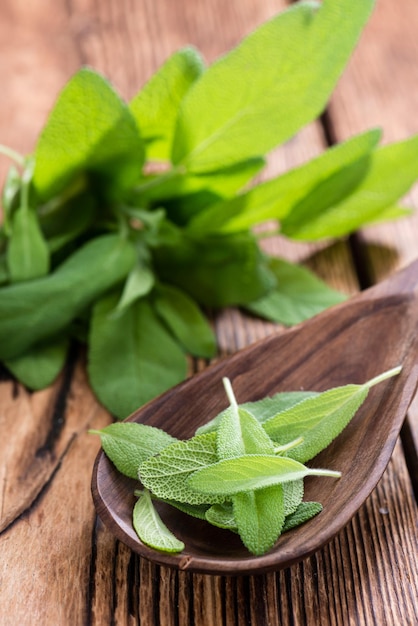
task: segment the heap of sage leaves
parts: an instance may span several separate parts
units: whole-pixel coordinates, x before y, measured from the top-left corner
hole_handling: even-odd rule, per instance
[[[99,400],[119,419],[127,416],[139,406],[186,377],[188,355],[209,358],[216,353],[216,339],[205,312],[233,305],[268,319],[290,326],[343,299],[305,268],[264,253],[254,226],[269,223],[272,232],[303,242],[344,236],[365,224],[406,215],[408,211],[397,204],[418,176],[418,137],[379,148],[380,130],[367,131],[327,150],[315,159],[266,182],[251,184],[264,167],[267,154],[317,117],[323,110],[372,10],[373,0],[325,0],[320,4],[309,0],[296,3],[251,33],[234,49],[208,67],[197,50],[189,46],[174,53],[130,102],[125,103],[108,81],[91,68],[83,67],[66,83],[41,132],[33,154],[23,157],[5,146],[0,150],[13,159],[2,191],[3,221],[0,231],[0,361],[19,380],[32,390],[48,386],[66,363],[70,342],[76,339],[87,345],[89,381]]]
[[[363,384],[349,384],[322,392],[302,391],[281,392],[258,401],[238,405],[229,378],[222,380],[231,405],[198,430],[194,436],[186,440],[178,440],[163,430],[135,422],[114,423],[95,433],[100,435],[103,451],[122,474],[141,481],[135,493],[138,497],[133,510],[133,527],[143,543],[162,552],[181,552],[185,546],[167,527],[154,505],[154,501],[162,501],[193,517],[204,520],[215,526],[238,533],[244,545],[253,555],[262,555],[272,548],[281,534],[309,520],[322,511],[322,504],[314,501],[304,501],[304,477],[309,476],[324,476],[340,478],[339,471],[311,468],[304,465],[332,442],[348,424],[367,397],[370,388],[398,374],[402,368],[398,366],[375,377]]]

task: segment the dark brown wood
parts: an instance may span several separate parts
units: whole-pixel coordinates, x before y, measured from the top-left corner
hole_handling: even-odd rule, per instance
[[[145,406],[129,419],[161,428],[182,439],[192,436],[197,428],[228,406],[221,381],[224,375],[230,378],[239,403],[253,401],[280,391],[305,389],[323,390],[343,384],[364,382],[391,368],[402,365],[402,373],[394,380],[386,381],[373,388],[356,416],[339,437],[311,463],[315,467],[324,467],[341,471],[343,476],[337,481],[313,478],[306,480],[306,500],[320,500],[324,507],[323,512],[313,520],[282,536],[274,549],[262,557],[252,558],[237,538],[226,531],[214,529],[200,520],[193,520],[169,506],[162,506],[162,515],[168,526],[185,542],[186,548],[181,554],[169,555],[150,549],[138,539],[132,527],[133,491],[139,484],[120,475],[102,453],[98,457],[93,475],[93,494],[99,514],[116,536],[141,555],[156,562],[185,570],[216,574],[249,574],[284,568],[308,556],[328,542],[346,524],[367,498],[381,477],[390,459],[402,424],[418,383],[418,261],[387,281],[293,329],[267,338],[209,368]]]

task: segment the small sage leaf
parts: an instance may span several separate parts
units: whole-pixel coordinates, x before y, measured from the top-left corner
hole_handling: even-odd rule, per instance
[[[158,455],[150,458],[139,466],[139,477],[144,486],[159,498],[174,500],[191,504],[199,504],[221,502],[224,498],[216,496],[206,495],[195,491],[187,484],[187,478],[198,469],[211,465],[217,461],[216,442],[216,435],[212,433],[196,436],[189,440],[176,442],[167,447]]]
[[[138,471],[140,464],[150,457],[160,452],[169,445],[177,440],[164,431],[160,429],[146,425],[132,422],[124,422],[122,423],[114,423],[107,426],[99,431],[90,431],[100,435],[102,447],[108,457],[122,474],[132,478],[138,479]]]
[[[64,367],[69,347],[69,341],[67,337],[57,339],[33,346],[20,356],[4,361],[6,367],[18,380],[28,388],[32,390],[40,390],[52,384]]]
[[[285,519],[284,525],[282,530],[285,532],[300,525],[301,524],[309,520],[316,515],[322,511],[322,505],[318,502],[301,502],[296,510]]]
[[[244,544],[250,552],[256,555],[262,555],[272,548],[281,533],[285,518],[283,488],[281,484],[269,486],[263,489],[238,494],[233,497],[233,511],[239,534]]]
[[[183,291],[173,286],[164,284],[159,284],[155,290],[154,305],[157,313],[166,324],[172,333],[190,354],[208,358],[213,357],[216,351],[216,339],[213,331],[197,303]]]
[[[270,397],[269,396],[257,401],[240,404],[239,407],[248,411],[259,421],[263,422],[281,412],[308,398],[318,394],[317,392],[305,391],[294,391],[292,392],[280,392]],[[219,424],[223,417],[225,412],[231,409],[228,407],[211,420],[197,429],[195,434],[201,434],[214,431],[218,428]]]
[[[313,397],[309,398],[289,409],[282,412],[266,421],[263,425],[267,433],[274,441],[283,444],[302,436],[303,440],[301,444],[290,449],[286,456],[302,463],[314,457],[329,444],[343,429],[347,425],[366,398],[370,387],[399,373],[400,368],[395,368],[361,385],[351,384],[331,389]]]
[[[35,211],[30,208],[22,206],[13,213],[12,220],[12,231],[9,245],[7,251],[7,259],[9,274],[12,282],[24,281],[44,276],[48,273],[50,262],[49,250],[39,225],[38,218]]]
[[[181,552],[185,547],[183,542],[177,539],[174,535],[165,525],[153,505],[149,492],[145,490],[140,496],[134,507],[133,514],[133,526],[138,536],[143,543],[153,548],[164,552],[173,553]]]
[[[225,503],[216,504],[212,505],[206,512],[205,517],[208,522],[217,527],[230,530],[237,533],[237,526],[234,514],[232,502],[223,502]]]
[[[242,492],[254,490],[269,486],[300,479],[310,475],[340,477],[340,473],[335,471],[309,468],[294,460],[289,458],[255,454],[222,460],[196,471],[186,480],[186,484],[193,490],[209,496],[222,496],[227,497]]]

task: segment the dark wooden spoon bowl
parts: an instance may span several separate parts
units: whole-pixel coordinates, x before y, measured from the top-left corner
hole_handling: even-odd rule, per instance
[[[407,410],[416,390],[418,374],[418,260],[386,281],[296,327],[269,337],[221,361],[162,395],[134,413],[129,420],[160,427],[179,438],[187,438],[193,435],[196,428],[206,422],[228,405],[221,378],[230,377],[239,404],[281,391],[300,390],[322,390],[350,383],[363,383],[386,370],[402,364],[401,374],[374,387],[350,424],[334,442],[311,462],[311,466],[342,471],[341,479],[311,477],[305,481],[305,500],[319,500],[324,506],[322,513],[307,523],[282,535],[273,550],[261,557],[252,557],[234,534],[189,517],[167,506],[161,505],[160,512],[166,524],[185,544],[185,551],[176,555],[164,554],[142,544],[133,530],[131,521],[137,483],[120,475],[102,452],[96,459],[92,481],[93,498],[99,515],[114,534],[136,552],[157,563],[195,572],[230,575],[259,573],[286,567],[311,554],[325,544],[348,522],[372,491],[388,464]]]

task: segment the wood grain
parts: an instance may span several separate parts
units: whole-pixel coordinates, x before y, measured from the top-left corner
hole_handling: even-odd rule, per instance
[[[2,490],[9,484],[6,509],[25,512],[0,535],[0,624],[78,625],[85,624],[213,626],[350,624],[363,625],[414,625],[418,622],[417,591],[416,506],[402,448],[398,444],[387,472],[362,509],[328,546],[299,564],[280,572],[254,577],[223,578],[176,572],[146,562],[120,543],[95,519],[89,488],[91,469],[98,447],[97,439],[86,434],[88,426],[100,427],[110,420],[87,389],[81,361],[74,371],[63,402],[52,420],[53,409],[62,381],[44,393],[30,395],[8,380],[0,384],[0,412],[2,451],[19,450],[26,469],[19,479],[21,465],[2,462]],[[126,98],[132,96],[171,51],[190,42],[198,46],[210,61],[283,6],[283,1],[203,0],[172,2],[168,0],[119,1],[67,0],[2,0],[0,8],[1,55],[0,142],[29,153],[58,91],[79,65],[87,63],[104,72]],[[377,9],[330,110],[336,140],[379,123],[385,125],[385,135],[390,141],[416,131],[415,78],[417,54],[414,25],[418,19],[415,0],[404,0],[401,9],[390,0],[377,0]],[[366,267],[373,282],[414,258],[418,229],[416,217],[395,225],[383,226],[361,235],[367,244]],[[276,253],[308,263],[333,285],[353,294],[358,284],[349,247],[344,243],[321,250],[280,240],[270,243]],[[224,312],[214,320],[223,355],[228,354],[278,329],[233,310]],[[320,152],[326,144],[322,126],[315,123],[273,156],[268,173],[284,170]],[[38,447],[43,447],[55,422],[63,424],[50,454],[34,467],[31,462]],[[5,161],[0,161],[0,177],[4,177]],[[19,424],[15,434],[10,424]],[[198,361],[197,370],[206,365]]]

